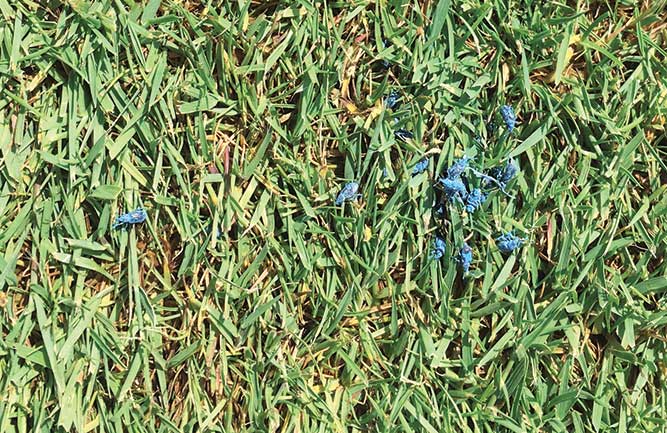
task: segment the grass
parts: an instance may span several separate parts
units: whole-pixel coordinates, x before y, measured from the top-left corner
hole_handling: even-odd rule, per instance
[[[262,2],[0,0],[0,432],[49,432],[655,432],[667,430],[667,139],[667,2],[630,2],[436,1]],[[434,178],[462,155],[475,156],[475,163],[488,168],[514,157],[522,170],[511,186],[512,198],[494,193],[474,218],[452,207],[443,225],[433,216]],[[513,135],[490,134],[486,127],[504,103],[514,106],[519,120]],[[126,231],[110,230],[116,216],[139,206],[146,208],[148,220]],[[500,255],[493,238],[512,229],[528,241],[513,255]],[[453,257],[464,238],[474,249],[470,274],[464,279]],[[337,207],[332,204],[344,183],[358,180],[362,199]],[[436,233],[447,239],[447,252],[441,261],[428,259]],[[425,155],[432,157],[429,171],[411,178],[412,167]],[[383,100],[394,89],[403,97],[396,110],[383,109]],[[399,127],[415,132],[415,140],[397,140],[392,132]]]

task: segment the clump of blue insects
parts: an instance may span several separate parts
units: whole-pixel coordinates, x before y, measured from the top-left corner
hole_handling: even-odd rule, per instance
[[[440,197],[436,202],[434,208],[435,215],[439,218],[445,218],[448,204],[464,209],[471,217],[482,207],[491,193],[495,190],[499,190],[507,196],[512,197],[507,191],[509,184],[518,174],[519,168],[515,160],[510,158],[502,164],[487,170],[475,168],[472,158],[464,156],[454,162],[437,180],[435,185]],[[496,240],[497,249],[506,255],[518,249],[527,241],[515,235],[513,232],[503,232]],[[467,275],[473,262],[473,248],[464,241],[458,248],[457,254],[453,257],[463,270]],[[500,108],[500,114],[509,133],[513,132],[516,125],[516,116],[511,106],[505,105]],[[444,240],[438,236],[434,242],[431,258],[438,259],[444,256]],[[470,172],[477,180],[478,187],[471,186],[471,179],[465,175]]]
[[[143,223],[147,218],[146,212],[143,208],[139,207],[134,210],[124,214],[119,215],[115,220],[113,226],[112,224],[112,229],[128,228],[133,225]]]
[[[453,162],[442,175],[438,177],[435,185],[438,197],[434,207],[435,215],[441,219],[445,218],[449,205],[464,210],[471,217],[483,207],[492,191],[498,190],[508,196],[513,197],[506,191],[509,185],[519,172],[519,168],[515,160],[509,158],[500,165],[485,170],[479,167],[475,168],[474,160],[467,155]],[[520,248],[527,240],[516,236],[513,231],[503,233],[495,239],[498,250],[507,255]],[[461,267],[465,275],[468,274],[473,263],[473,248],[466,242],[462,242],[452,257]],[[334,204],[341,207],[346,201],[355,200],[362,196],[358,192],[360,185],[356,182],[348,182],[339,193]],[[508,133],[512,133],[516,126],[517,120],[513,107],[504,104],[499,111]],[[434,260],[441,260],[446,254],[446,240],[438,234],[433,241],[430,257]],[[392,90],[383,102],[386,109],[393,110],[399,105],[401,97],[397,90]],[[412,167],[411,175],[416,176],[428,170],[431,160],[425,156]],[[406,141],[414,137],[413,133],[403,128],[394,130],[395,138]],[[383,173],[385,177],[389,176],[385,167]],[[496,128],[494,124],[490,129],[492,134]],[[468,178],[467,173],[473,174],[473,178]],[[394,117],[394,123],[398,125],[398,119]]]
[[[466,187],[461,178],[456,178],[442,177],[438,181],[444,192],[446,198],[451,202],[457,201],[463,203],[467,196],[467,191]]]

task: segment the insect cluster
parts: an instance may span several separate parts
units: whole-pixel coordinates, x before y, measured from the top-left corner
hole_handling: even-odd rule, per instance
[[[435,217],[443,219],[449,206],[462,208],[469,214],[473,214],[482,208],[490,194],[497,190],[511,197],[507,190],[509,183],[515,178],[519,171],[518,166],[514,160],[510,158],[504,164],[485,170],[473,166],[474,160],[468,156],[464,156],[453,163],[437,180],[434,185],[438,196],[434,208]],[[496,245],[501,253],[508,254],[521,247],[526,240],[515,235],[513,231],[503,233],[496,238]],[[473,248],[464,241],[458,248],[453,258],[461,267],[465,274],[469,272],[473,259]],[[358,192],[360,185],[356,182],[349,182],[342,189],[334,202],[338,207],[347,201],[354,200],[361,196]],[[499,111],[507,130],[507,134],[511,134],[514,130],[516,125],[516,116],[511,106],[503,105]],[[438,233],[434,238],[430,257],[435,260],[439,260],[445,256],[446,250],[446,240]],[[413,177],[428,170],[430,162],[429,158],[422,158],[414,166],[411,173]],[[400,97],[396,91],[392,91],[385,99],[385,107],[392,109],[398,105]],[[397,138],[402,139],[412,138],[411,132],[400,129],[394,133]],[[468,173],[478,179],[478,187],[472,187]]]

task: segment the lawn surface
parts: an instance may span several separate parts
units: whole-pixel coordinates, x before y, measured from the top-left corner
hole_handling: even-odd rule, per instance
[[[127,432],[658,432],[667,429],[667,141],[667,7],[665,1],[554,2],[518,1],[262,1],[0,0],[0,433]],[[443,220],[435,215],[436,179],[464,154],[478,170],[503,165],[513,157],[520,169],[504,194],[495,190],[477,213],[467,213],[457,202],[447,203]],[[502,255],[494,238],[512,229],[527,242],[515,252]],[[148,219],[125,229],[111,230],[116,216],[142,206]],[[360,197],[335,207],[337,193],[348,181],[358,181]],[[455,259],[464,240],[474,249],[469,273],[465,275]],[[518,125],[509,135],[499,112],[505,103],[515,108]],[[432,257],[435,235],[444,237],[447,251],[439,261]],[[424,156],[430,157],[427,171],[413,177],[410,172]],[[393,109],[385,105],[392,90],[401,98]],[[415,137],[402,139],[394,133],[402,129]]]

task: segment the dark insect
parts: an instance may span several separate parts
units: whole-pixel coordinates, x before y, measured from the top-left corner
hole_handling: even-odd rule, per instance
[[[391,67],[391,63],[386,59],[382,61],[384,68],[388,69]],[[389,47],[391,45],[387,40],[383,40],[383,45],[385,49]]]
[[[398,139],[400,139],[406,141],[410,139],[414,138],[414,134],[411,132],[403,128],[399,129],[394,132],[394,136]]]
[[[385,106],[390,109],[394,109],[398,104],[400,99],[400,95],[398,91],[393,89],[385,99]]]
[[[514,160],[512,158],[506,162],[504,166],[500,167],[496,167],[492,168],[489,172],[489,176],[500,188],[504,193],[507,185],[516,175],[518,172],[518,166]],[[485,180],[489,180],[487,177]]]

